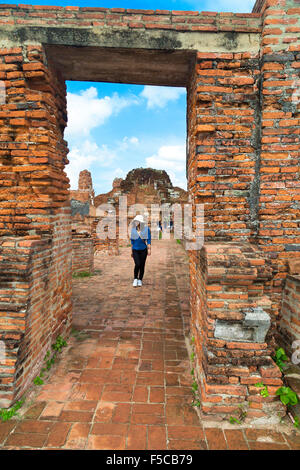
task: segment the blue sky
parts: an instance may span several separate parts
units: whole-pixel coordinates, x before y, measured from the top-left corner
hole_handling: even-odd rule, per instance
[[[149,167],[167,170],[174,185],[186,188],[185,166],[186,126],[186,90],[181,88],[159,87],[105,83],[75,82],[67,81],[68,126],[64,134],[70,149],[69,158],[70,162],[66,169],[72,189],[77,187],[78,173],[84,169],[91,170],[95,194],[110,191],[114,177],[124,177],[132,168]],[[30,1],[23,0],[21,4],[93,7],[113,7],[151,9],[239,12],[249,13],[252,9],[256,0],[244,0],[240,2],[233,0],[115,0],[111,1],[79,0],[62,1],[64,0]],[[15,4],[12,0],[4,2]]]

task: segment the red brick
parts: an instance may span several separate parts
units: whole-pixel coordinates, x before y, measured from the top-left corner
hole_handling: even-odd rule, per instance
[[[72,424],[70,423],[56,422],[58,423],[55,423],[50,433],[46,442],[46,446],[49,447],[62,447],[65,443]]]
[[[60,415],[59,419],[61,420],[59,421],[70,422],[90,422],[92,421],[93,413],[81,411],[67,411],[63,410]]]
[[[151,450],[165,450],[167,449],[166,436],[166,427],[164,426],[148,426],[148,449]]]
[[[6,446],[23,447],[25,447],[42,448],[47,438],[47,434],[33,433],[27,434],[29,433],[11,433],[6,441]]]
[[[90,435],[88,441],[87,446],[87,450],[124,450],[125,448],[125,437],[119,436],[105,436],[101,435],[101,436]]]
[[[90,430],[90,424],[84,423],[76,423],[74,424],[73,424],[71,429],[68,435],[67,440],[65,444],[65,448],[70,449],[74,449],[81,450],[86,448],[87,441]]]
[[[227,447],[224,435],[222,430],[215,428],[205,428],[205,433],[208,445],[208,449],[211,450],[227,450]]]
[[[243,433],[244,432],[240,430],[236,430],[224,429],[224,434],[225,434],[228,447],[229,450],[249,450],[249,448],[245,440]]]
[[[127,438],[127,450],[146,450],[147,448],[147,426],[137,425],[130,425]]]

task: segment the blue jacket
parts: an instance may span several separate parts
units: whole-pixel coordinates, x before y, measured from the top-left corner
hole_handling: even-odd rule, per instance
[[[137,250],[144,250],[147,246],[147,244],[151,244],[151,235],[150,228],[146,226],[141,232],[140,237],[135,227],[133,229],[132,227],[131,236],[131,241],[132,249]]]

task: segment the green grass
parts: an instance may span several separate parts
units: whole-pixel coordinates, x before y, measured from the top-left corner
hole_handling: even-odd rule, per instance
[[[97,276],[101,274],[102,274],[102,270],[98,269],[95,269],[93,272],[83,271],[74,272],[72,275],[73,278],[85,278],[90,277]]]
[[[72,276],[74,278],[80,278],[91,277],[92,275],[92,273],[85,271],[81,271],[83,272],[74,272]]]
[[[0,409],[0,420],[3,422],[7,421],[13,417],[13,416],[17,415],[17,411],[20,409],[23,404],[25,400],[26,399],[22,399],[18,401],[10,408],[8,409]]]

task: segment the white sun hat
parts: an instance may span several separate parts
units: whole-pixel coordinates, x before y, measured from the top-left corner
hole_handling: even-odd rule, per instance
[[[132,220],[137,221],[141,223],[144,223],[144,219],[142,215],[138,215]]]

